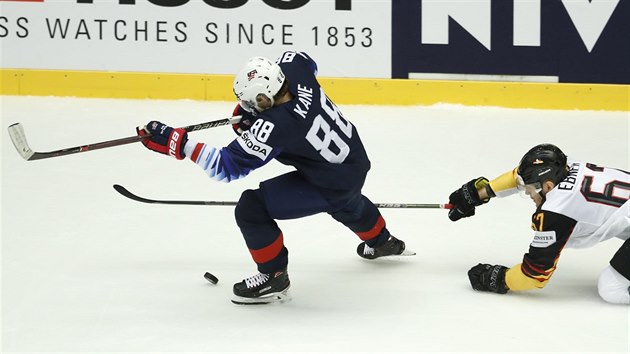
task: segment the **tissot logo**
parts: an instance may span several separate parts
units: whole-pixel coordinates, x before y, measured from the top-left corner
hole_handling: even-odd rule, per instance
[[[263,0],[264,3],[273,8],[284,10],[290,10],[299,8],[307,4],[311,0]],[[169,7],[176,7],[184,5],[190,2],[190,0],[119,0],[117,4],[124,5],[134,5],[138,2],[147,2],[158,6]],[[208,5],[216,8],[231,9],[238,8],[246,4],[249,0],[203,0],[204,3]],[[352,0],[337,0],[334,2],[335,10],[351,10],[351,6]],[[84,4],[91,4],[95,2],[99,2],[99,0],[77,0],[77,3]]]

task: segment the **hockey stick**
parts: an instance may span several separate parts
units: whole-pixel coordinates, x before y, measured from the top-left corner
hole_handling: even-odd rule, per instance
[[[126,197],[133,200],[144,203],[153,204],[184,205],[195,205],[218,206],[234,206],[238,203],[234,201],[199,201],[177,200],[160,200],[144,198],[134,194],[121,185],[114,184],[113,187],[117,192]],[[420,204],[398,203],[373,203],[379,208],[392,208],[437,209],[452,209],[452,204]]]
[[[142,137],[137,135],[129,137],[112,140],[75,147],[68,148],[47,152],[37,152],[32,150],[29,146],[21,123],[14,123],[7,128],[11,139],[17,151],[25,160],[29,161],[49,158],[62,156],[89,151],[112,147],[137,142],[150,136],[149,134]],[[228,118],[187,126],[181,128],[189,132],[200,130],[236,123],[240,120],[240,116]]]

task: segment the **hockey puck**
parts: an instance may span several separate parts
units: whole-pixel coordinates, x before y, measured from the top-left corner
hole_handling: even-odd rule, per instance
[[[212,274],[208,272],[207,271],[204,275],[204,278],[213,284],[217,284],[218,282],[218,278]]]

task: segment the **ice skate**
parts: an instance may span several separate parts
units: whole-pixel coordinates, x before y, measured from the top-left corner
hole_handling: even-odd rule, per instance
[[[361,257],[367,259],[374,259],[383,257],[398,256],[411,256],[417,254],[412,251],[406,250],[404,241],[398,239],[391,235],[388,240],[384,244],[379,247],[373,248],[369,246],[364,242],[360,243],[357,249],[357,254]]]
[[[289,301],[290,297],[289,291],[290,283],[287,271],[284,269],[270,274],[260,273],[246,279],[241,282],[234,284],[233,291],[234,295],[232,302],[236,304],[242,305],[265,304]]]

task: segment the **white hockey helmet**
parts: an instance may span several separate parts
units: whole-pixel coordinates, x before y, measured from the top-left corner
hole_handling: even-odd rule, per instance
[[[255,109],[259,112],[263,111],[266,107],[260,107],[257,99],[258,95],[263,95],[268,98],[272,107],[274,103],[274,97],[279,91],[285,80],[285,76],[278,64],[264,57],[254,57],[249,59],[245,65],[236,76],[234,81],[233,88],[234,93],[241,107],[250,113]]]

